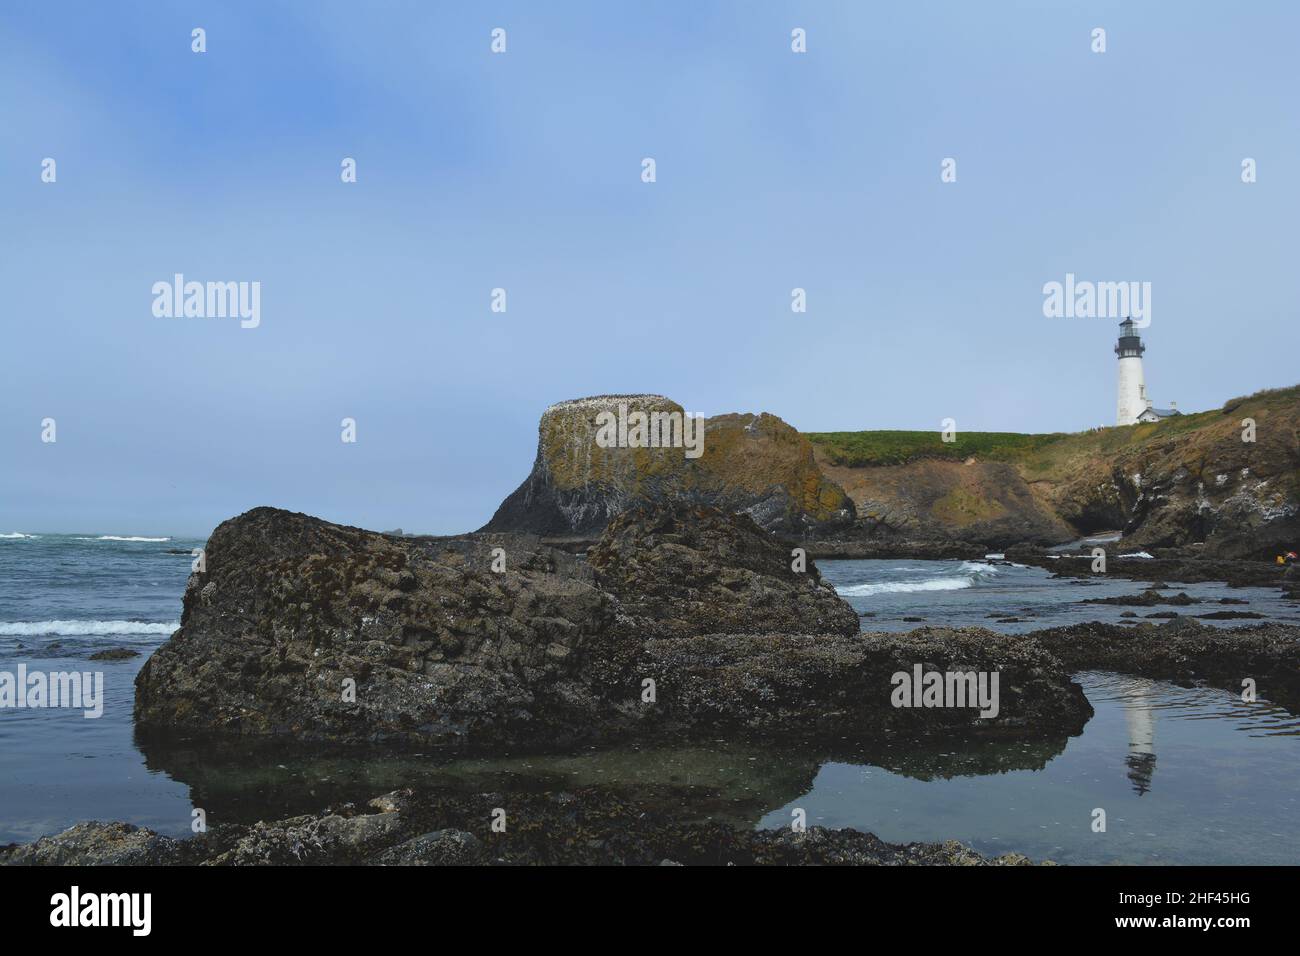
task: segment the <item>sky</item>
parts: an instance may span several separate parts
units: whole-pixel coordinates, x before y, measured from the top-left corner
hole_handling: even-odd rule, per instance
[[[1197,411],[1248,391],[1300,382],[1293,236],[1300,199],[1295,53],[1300,8],[1288,3],[736,2],[592,3],[46,2],[0,8],[0,531],[205,535],[220,521],[264,503],[365,527],[450,534],[480,527],[530,470],[541,412],[555,401],[603,393],[662,392],[695,413],[772,412],[804,431],[892,428],[1072,432],[1115,420],[1114,319],[1045,317],[1043,284],[1066,279],[1151,282],[1145,378],[1155,404]],[[179,272],[188,280],[260,282],[260,320],[155,316],[153,286]],[[356,159],[357,182],[341,182],[343,158]],[[792,312],[792,289],[806,290],[807,312]],[[341,442],[343,418],[356,420],[356,442]],[[206,30],[206,53],[191,50],[193,28]],[[1256,160],[1257,182],[1242,183],[1244,158]],[[791,51],[793,29],[806,30],[806,53]],[[506,289],[506,312],[491,311],[494,288]],[[505,30],[506,52],[491,52],[493,29]],[[42,182],[44,159],[56,160],[56,181]],[[43,420],[55,420],[56,442],[42,441]],[[655,182],[642,181],[644,158],[655,159]],[[1106,52],[1094,52],[1093,29],[1105,29]],[[946,158],[956,160],[956,181],[940,177]]]

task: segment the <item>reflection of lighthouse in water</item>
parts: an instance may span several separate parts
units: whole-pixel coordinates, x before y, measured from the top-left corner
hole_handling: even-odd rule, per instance
[[[1155,717],[1152,706],[1153,697],[1150,681],[1129,678],[1124,680],[1126,687],[1122,705],[1124,710],[1129,740],[1126,762],[1128,769],[1128,777],[1139,796],[1150,790],[1156,761],[1154,746]]]

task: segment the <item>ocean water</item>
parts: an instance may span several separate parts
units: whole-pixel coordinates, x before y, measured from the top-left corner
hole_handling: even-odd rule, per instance
[[[988,763],[997,746],[960,750],[936,741],[932,765],[918,772],[908,743],[895,756],[838,757],[822,762],[807,790],[761,818],[763,827],[789,826],[794,807],[803,808],[809,825],[865,829],[890,842],[959,840],[990,856],[1011,851],[1067,864],[1159,864],[1294,865],[1300,860],[1300,718],[1266,702],[1244,703],[1233,693],[1104,673],[1075,674],[1096,711],[1085,730],[1039,768],[1030,745],[1001,747],[1001,766],[993,770]],[[1095,832],[1093,825],[1097,809],[1105,811],[1106,832]]]
[[[0,670],[15,673],[21,663],[31,672],[100,672],[103,676],[103,717],[90,720],[74,709],[0,708],[0,842],[26,841],[86,819],[118,819],[174,831],[177,810],[187,801],[187,787],[149,768],[133,742],[133,679],[145,659],[179,626],[180,600],[194,560],[190,552],[205,542],[144,534],[23,535],[8,531],[0,536]],[[118,661],[90,661],[91,653],[119,648],[134,650],[141,656]]]
[[[665,742],[547,756],[505,754],[461,760],[389,752],[347,757],[172,744],[137,739],[131,720],[134,676],[148,656],[178,625],[180,601],[198,541],[147,534],[24,535],[0,533],[0,671],[90,671],[104,675],[104,716],[89,720],[73,709],[0,709],[0,843],[31,840],[85,819],[124,820],[180,837],[189,832],[192,808],[203,807],[211,824],[273,819],[405,786],[504,791],[611,784],[644,789],[684,818],[721,818],[743,826],[788,827],[794,809],[805,810],[809,824],[867,829],[891,841],[959,839],[987,853],[1016,852],[1073,863],[1300,863],[1300,719],[1265,701],[1247,705],[1233,694],[1100,673],[1076,674],[1097,713],[1079,737],[1035,744],[884,738],[821,752],[735,741]],[[921,625],[978,625],[1011,632],[1088,620],[1120,620],[1125,607],[1081,604],[1087,598],[1139,592],[1145,585],[1121,580],[1075,582],[997,561],[819,561],[825,576],[863,616],[864,629],[902,631]],[[1250,602],[1230,607],[1293,622],[1300,613],[1272,591],[1203,584],[1178,588],[1211,601],[1226,596]],[[118,661],[90,661],[90,654],[121,647],[141,655]],[[1094,810],[1106,810],[1107,832],[1093,832]],[[1203,604],[1177,610],[1198,614],[1220,606]]]
[[[1084,603],[1094,599],[1140,594],[1150,584],[1118,578],[1056,579],[1047,570],[992,559],[976,561],[844,560],[817,562],[825,578],[863,617],[863,630],[892,632],[909,630],[927,624],[937,626],[983,626],[1002,633],[1018,633],[1091,621],[1126,623],[1136,619],[1123,617],[1125,612],[1135,613],[1138,621],[1156,613],[1173,612],[1192,616],[1221,611],[1262,613],[1267,620],[1300,624],[1300,608],[1275,588],[1232,588],[1220,583],[1181,584],[1170,580],[1171,593],[1184,592],[1205,602],[1186,606],[1133,607]],[[1250,620],[1205,620],[1215,626],[1241,626]],[[1246,604],[1219,605],[1220,599],[1245,600]]]

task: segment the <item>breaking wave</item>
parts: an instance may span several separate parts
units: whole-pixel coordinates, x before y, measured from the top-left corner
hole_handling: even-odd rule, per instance
[[[963,561],[958,568],[956,574],[934,577],[907,579],[896,581],[880,581],[837,587],[837,593],[846,596],[863,596],[884,593],[901,593],[961,590],[975,586],[982,579],[994,576],[999,573],[997,566],[977,561]]]
[[[49,635],[66,636],[89,635],[155,634],[168,635],[180,627],[179,622],[160,623],[120,620],[49,620],[33,622],[0,622],[0,636],[40,636]]]
[[[959,590],[973,586],[974,579],[947,577],[913,581],[891,582],[876,582],[837,588],[840,595],[859,596],[881,593],[899,593],[929,591]]]

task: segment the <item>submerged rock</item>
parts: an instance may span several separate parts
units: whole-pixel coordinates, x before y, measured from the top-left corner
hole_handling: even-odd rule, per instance
[[[133,649],[120,647],[101,651],[91,654],[88,659],[98,661],[105,660],[109,661],[116,660],[125,660],[140,656],[139,652]]]
[[[1300,627],[1269,623],[1232,629],[1220,628],[1181,616],[1161,625],[1144,622],[1133,628],[1095,622],[1033,632],[1032,638],[1072,670],[1106,670],[1183,683],[1205,683],[1241,694],[1244,679],[1254,680],[1258,695],[1300,713]]]
[[[1137,595],[1126,595],[1102,598],[1085,599],[1080,603],[1122,606],[1155,606],[1160,605],[1183,606],[1201,602],[1200,598],[1193,597],[1184,592],[1169,595],[1165,595],[1155,588],[1150,588]]]
[[[84,866],[89,865],[122,865],[131,866],[194,863],[191,847],[147,829],[120,822],[106,823],[90,821],[77,824],[55,835],[41,838],[33,843],[0,847],[0,865]]]
[[[940,843],[889,844],[866,832],[813,827],[804,832],[731,827],[718,821],[681,823],[658,806],[605,787],[567,792],[454,796],[397,791],[364,805],[346,804],[317,813],[252,825],[220,825],[199,836],[177,841],[124,823],[84,823],[31,844],[0,847],[0,865],[108,865],[123,864],[282,865],[291,864],[400,865],[892,865],[1027,865],[1030,861],[1018,853],[989,858],[956,841]],[[497,832],[491,824],[497,811],[504,814],[505,832]]]
[[[681,789],[663,799],[699,818],[714,819],[739,828],[757,828],[774,807],[793,805],[812,789],[826,764],[874,765],[899,775],[927,781],[1042,769],[1063,752],[1071,740],[1066,734],[1030,739],[1014,734],[959,734],[939,728],[931,733],[886,734],[848,740],[827,735],[779,740],[765,734],[719,743],[720,734],[702,735],[692,741],[670,734],[548,754],[520,751],[472,755],[463,760],[431,760],[425,755],[368,746],[324,754],[283,741],[256,742],[244,738],[187,740],[136,737],[150,773],[162,773],[188,789],[192,803],[205,809],[211,822],[251,824],[259,820],[287,818],[350,802],[364,803],[376,789],[408,787],[476,792],[504,787],[523,792],[552,789],[562,780],[566,789],[621,785],[640,793],[677,780]]]

